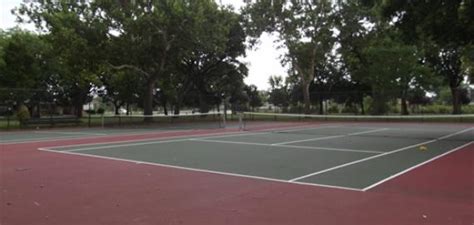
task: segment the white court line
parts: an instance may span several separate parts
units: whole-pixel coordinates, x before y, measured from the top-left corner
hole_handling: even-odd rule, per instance
[[[130,143],[142,143],[144,140],[146,144],[147,142],[145,141],[159,141],[164,139],[167,140],[188,140],[189,138],[198,137],[206,137],[214,135],[217,135],[225,133],[236,133],[233,131],[231,132],[222,132],[207,134],[206,134],[184,135],[168,137],[161,137],[149,138],[139,139],[120,141],[100,142],[96,143],[76,144],[68,145],[54,146],[48,147],[51,148],[66,148],[73,147],[90,146],[107,145],[111,144]],[[175,133],[173,132],[163,132],[159,134],[166,133]],[[113,136],[111,137],[115,137],[117,136]]]
[[[377,154],[384,153],[379,151],[359,150],[350,149],[332,148],[319,147],[297,146],[288,145],[274,146],[271,144],[258,143],[242,142],[222,141],[218,140],[212,140],[201,138],[181,138],[180,139],[164,140],[160,141],[142,142],[126,144],[109,145],[88,147],[84,148],[76,148],[69,150],[59,150],[57,151],[72,152],[85,151],[102,149],[106,149],[122,147],[138,146],[154,144],[167,143],[181,142],[188,141],[192,141],[207,142],[218,143],[235,144],[248,145],[267,146],[285,148],[310,149],[316,150],[335,151],[351,152],[366,153]],[[56,149],[64,148],[65,147],[52,147]],[[101,144],[95,144],[98,145],[103,145]],[[75,147],[74,145],[70,147]]]
[[[141,142],[128,144],[110,145],[100,146],[85,148],[81,148],[68,150],[64,150],[62,151],[68,152],[87,151],[91,150],[106,149],[112,148],[123,147],[137,146],[154,144],[165,143],[169,143],[180,142],[189,141],[189,139],[174,139],[172,140],[155,141],[151,142]]]
[[[319,171],[305,175],[291,179],[290,181],[296,181],[304,179],[313,176],[335,170],[341,168],[349,166],[355,164],[373,159],[387,155],[393,154],[402,151],[415,147],[445,139],[474,129],[472,126],[471,128],[465,129],[455,133],[451,134],[435,139],[416,144],[408,146],[398,149],[384,153],[378,155],[372,156],[358,160],[343,164],[330,168]]]
[[[278,145],[261,143],[243,142],[225,141],[219,140],[215,140],[199,138],[198,138],[187,139],[190,141],[197,141],[204,142],[217,143],[232,144],[249,145],[260,146],[277,147],[281,148],[302,149],[318,150],[331,151],[352,152],[362,153],[379,154],[384,153],[380,151],[362,150],[350,149],[323,147],[298,146],[294,145]]]
[[[322,137],[316,138],[306,139],[291,141],[276,143],[272,144],[275,145],[283,145],[296,143],[313,141],[322,140],[332,139],[344,137],[348,136],[352,136],[369,133],[379,132],[384,130],[388,130],[388,128],[380,128],[382,129],[377,129],[368,131],[356,132],[343,135],[338,135]]]
[[[263,129],[256,132],[247,132],[234,134],[226,135],[221,135],[203,138],[201,139],[214,138],[224,138],[228,137],[245,136],[253,136],[266,134],[270,134],[275,133],[271,131],[283,132],[287,132],[299,130],[321,129],[326,128],[339,127],[341,126],[328,126],[314,127],[314,125],[306,127],[306,126],[298,128],[299,129],[293,129],[289,130],[285,129],[281,130],[275,130],[275,128],[271,129],[272,128],[267,129]]]
[[[188,171],[198,172],[236,177],[247,178],[257,180],[269,181],[295,185],[312,186],[339,189],[344,190],[357,191],[361,192],[361,189],[345,187],[312,183],[300,182],[290,182],[286,180],[256,176],[225,172],[216,171],[204,169],[200,169],[187,167],[164,164],[159,163],[155,163],[142,161],[125,159],[111,157],[94,155],[72,152],[57,151],[45,148],[40,148],[37,150],[43,151],[64,154],[86,157],[111,160],[139,164],[157,166],[161,166],[159,167],[178,169]]]
[[[67,134],[65,135],[74,134],[84,135],[101,136],[106,136],[109,134],[100,133],[96,133],[80,132],[72,132],[74,131],[69,132],[53,131],[36,131],[33,133],[44,134]]]
[[[290,132],[294,131],[309,130],[314,130],[328,128],[336,128],[343,127],[343,125],[334,125],[326,126],[326,124],[319,124],[320,126],[315,127],[314,125],[302,126],[299,128],[291,129],[287,129],[277,130],[273,129],[273,131],[280,132]]]
[[[305,142],[321,140],[332,139],[343,137],[345,137],[345,135],[337,135],[333,136],[327,136],[315,138],[306,139],[291,141],[276,143],[271,144],[275,146],[282,145],[291,144],[296,143]]]
[[[9,141],[9,140],[3,142],[0,140],[0,144],[19,144],[26,143],[45,142],[67,140],[83,139],[88,138],[92,139],[103,138],[102,136],[86,136],[83,135],[79,136],[71,136],[53,139],[49,138],[41,138],[25,139],[17,141],[13,140]],[[171,134],[178,133],[194,131],[189,129],[189,130],[162,131],[157,131],[153,132],[153,131],[143,133],[139,132],[130,133],[114,134],[107,135],[112,138],[119,137],[124,137],[137,136],[145,134]],[[176,137],[158,137],[154,138],[148,138],[132,140],[122,141],[105,142],[97,143],[83,144],[73,145],[69,145],[59,146],[62,147],[78,146],[87,145],[109,144],[116,143],[125,143],[141,141],[156,140],[160,140],[166,138],[170,139]],[[182,135],[182,137],[208,136],[204,134],[200,134],[198,135]],[[219,132],[213,134],[236,133],[235,131],[233,132]]]
[[[423,162],[411,167],[404,170],[400,172],[390,176],[382,180],[364,188],[361,190],[365,191],[369,190],[386,182],[400,176],[413,170],[426,164],[436,160],[442,157],[447,155],[464,148],[472,144],[474,144],[474,142],[470,142],[458,147],[457,147],[435,157]]]
[[[54,141],[67,140],[72,139],[70,140],[77,139],[94,137],[98,137],[96,136],[89,136],[82,135],[78,136],[70,136],[58,138],[50,139],[52,138],[34,138],[24,139],[8,140],[4,140],[0,141],[0,144],[6,145],[9,144],[14,144],[31,143],[47,141]]]

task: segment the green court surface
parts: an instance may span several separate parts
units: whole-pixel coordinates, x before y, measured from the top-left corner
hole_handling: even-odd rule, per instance
[[[313,127],[291,128],[267,131],[249,132],[200,137],[183,137],[165,140],[145,141],[138,141],[123,143],[94,144],[48,148],[41,148],[40,150],[108,159],[150,164],[197,171],[301,184],[331,187],[360,191],[365,191],[401,174],[468,145],[474,141],[474,127],[465,126],[431,125],[401,127],[391,124],[340,124],[334,125],[314,125]],[[422,145],[427,150],[419,150]]]

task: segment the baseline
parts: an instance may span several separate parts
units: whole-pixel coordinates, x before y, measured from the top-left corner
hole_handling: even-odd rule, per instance
[[[69,131],[64,132],[60,131],[36,131],[33,133],[44,134],[59,134],[72,135],[76,134],[80,135],[84,135],[101,136],[107,136],[108,134],[101,133],[97,133],[81,132],[76,132],[72,131],[68,132]]]
[[[465,148],[472,144],[474,144],[474,141],[472,141],[452,149],[444,153],[422,162],[418,164],[406,169],[401,171],[386,178],[366,187],[361,190],[366,191],[367,191],[376,187],[388,181],[396,178],[402,175],[418,168],[436,160],[448,155],[457,151]]]

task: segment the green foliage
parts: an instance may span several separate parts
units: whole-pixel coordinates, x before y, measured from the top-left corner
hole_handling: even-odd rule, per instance
[[[385,33],[374,39],[362,52],[362,54],[367,63],[366,67],[362,69],[364,76],[357,78],[362,81],[371,85],[374,102],[372,106],[372,114],[385,114],[389,109],[386,102],[395,97],[399,97],[403,99],[407,99],[410,88],[415,86],[419,88],[428,88],[431,82],[429,70],[419,63],[419,58],[415,46],[406,46]],[[393,95],[394,93],[387,92],[387,90],[398,90],[399,94]]]
[[[263,98],[255,85],[249,85],[251,86],[246,86],[245,89],[247,95],[249,99],[249,105],[251,109],[252,110],[253,110],[258,107],[263,106]]]
[[[340,110],[337,104],[332,104],[328,107],[327,112],[327,113],[332,114],[336,114],[340,113]]]
[[[51,47],[50,43],[46,41],[43,37],[33,33],[17,29],[12,29],[5,32],[0,32],[0,103],[10,107],[13,105],[26,104],[29,108],[37,104],[42,100],[51,99],[53,94],[47,91],[52,87],[50,81],[51,77],[51,67],[50,63],[52,62]],[[32,116],[38,116],[37,113]]]
[[[25,105],[20,105],[18,108],[16,115],[17,119],[21,122],[19,123],[22,124],[27,121],[31,118],[29,110]]]
[[[472,22],[474,19],[474,2],[463,0],[445,0],[423,1],[408,1],[386,0],[381,5],[381,12],[390,22],[394,18],[399,18],[394,24],[403,31],[410,40],[429,39],[441,46],[452,45],[452,44],[461,45],[473,43],[474,29]],[[403,17],[398,17],[403,12]]]
[[[419,107],[422,113],[447,113],[450,108],[433,104],[427,93],[437,92],[437,104],[453,103],[453,113],[471,110],[469,93],[464,85],[466,79],[473,83],[474,64],[473,31],[473,2],[460,0],[410,1],[309,1],[271,0],[247,1],[241,15],[212,1],[174,0],[137,1],[95,0],[91,1],[45,1],[25,2],[14,11],[20,19],[35,24],[40,32],[32,33],[16,29],[0,32],[0,104],[11,106],[24,104],[31,109],[38,108],[43,101],[70,109],[75,108],[75,114],[81,115],[83,105],[97,96],[118,108],[132,105],[144,108],[144,114],[151,114],[157,104],[165,109],[171,106],[177,114],[181,107],[197,108],[204,113],[228,100],[238,110],[260,107],[267,101],[287,111],[308,113],[318,109],[323,114],[323,102],[331,102],[329,112],[358,113],[358,108],[363,113],[368,110],[373,114],[408,113],[408,106]],[[248,67],[238,59],[246,54],[245,40],[253,47],[264,31],[278,35],[278,47],[288,49],[281,61],[290,68],[288,79],[273,76],[270,80],[271,89],[268,94],[258,91],[256,87],[244,85],[243,79],[247,76]],[[36,109],[31,111],[32,117],[39,116]]]
[[[84,111],[89,115],[93,115],[96,114],[96,111],[93,109],[89,109],[87,110]]]
[[[446,83],[450,86],[453,100],[453,114],[457,114],[461,113],[461,93],[458,91],[463,82],[465,77],[471,76],[472,66],[469,66],[469,53],[473,43],[474,30],[474,26],[472,22],[474,18],[474,5],[473,1],[457,0],[413,1],[401,1],[389,0],[382,3],[380,8],[381,13],[387,21],[395,21],[394,24],[402,33],[406,41],[422,46],[427,53],[430,64],[439,75],[445,79]]]
[[[474,105],[464,105],[462,109],[465,114],[474,114]]]
[[[451,111],[452,110],[450,106],[446,105],[425,105],[427,106],[422,106],[420,110],[420,113],[425,114],[449,114]]]
[[[253,38],[252,43],[264,32],[275,32],[279,37],[281,43],[289,50],[285,57],[284,62],[289,63],[295,73],[299,76],[302,87],[305,107],[305,113],[310,113],[310,101],[309,87],[315,76],[315,66],[319,63],[323,62],[330,53],[333,47],[335,39],[333,33],[332,26],[334,22],[332,2],[327,0],[319,1],[278,1],[265,0],[261,1],[248,1],[243,12],[247,29],[247,33]]]
[[[104,46],[107,40],[107,36],[109,29],[105,22],[104,18],[100,16],[100,8],[97,2],[71,1],[42,1],[34,3],[22,3],[20,7],[15,11],[21,21],[25,18],[30,22],[34,23],[38,29],[46,34],[42,36],[51,44],[51,54],[54,58],[49,76],[51,88],[56,88],[63,98],[58,100],[64,102],[72,102],[77,116],[81,116],[83,104],[87,102],[90,89],[94,84],[98,85],[99,81],[97,76],[97,72],[100,68],[101,63],[105,57]]]
[[[97,114],[103,115],[105,113],[105,109],[104,108],[101,108],[97,109],[96,113],[97,111]]]
[[[269,95],[268,102],[274,105],[286,109],[289,105],[289,101],[290,95],[288,91],[288,86],[283,83],[283,78],[280,76],[271,76],[269,79],[269,84],[271,85],[271,89]]]
[[[2,33],[3,36],[1,44],[1,54],[2,58],[0,66],[0,87],[17,88],[22,88],[26,89],[37,88],[42,80],[46,78],[43,73],[41,61],[45,58],[47,48],[46,43],[38,36],[29,32],[15,29],[8,32]]]

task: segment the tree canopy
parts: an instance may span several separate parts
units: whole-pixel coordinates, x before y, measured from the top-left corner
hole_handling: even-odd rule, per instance
[[[23,3],[13,10],[20,22],[35,24],[37,31],[32,32],[15,29],[0,32],[0,103],[17,109],[27,107],[33,116],[41,116],[43,102],[63,106],[64,110],[81,117],[83,106],[94,99],[100,98],[104,103],[112,105],[116,114],[121,113],[121,108],[138,108],[146,115],[151,115],[159,108],[165,113],[179,114],[183,108],[205,113],[229,102],[234,110],[254,110],[268,103],[288,111],[327,114],[331,104],[343,107],[332,111],[358,113],[385,114],[393,112],[394,104],[400,114],[410,114],[410,105],[440,103],[452,104],[452,113],[461,113],[464,105],[470,102],[469,84],[473,83],[474,47],[473,2],[464,0],[408,1],[340,1],[318,0],[309,1],[275,0],[246,1],[240,12],[219,4],[213,0],[171,0],[141,1],[90,0],[86,1],[31,1]],[[279,74],[270,78],[268,93],[244,82],[248,72],[247,64],[242,60],[247,49],[256,47],[263,32],[277,35],[276,47],[286,49],[280,61],[289,68],[286,79]]]

